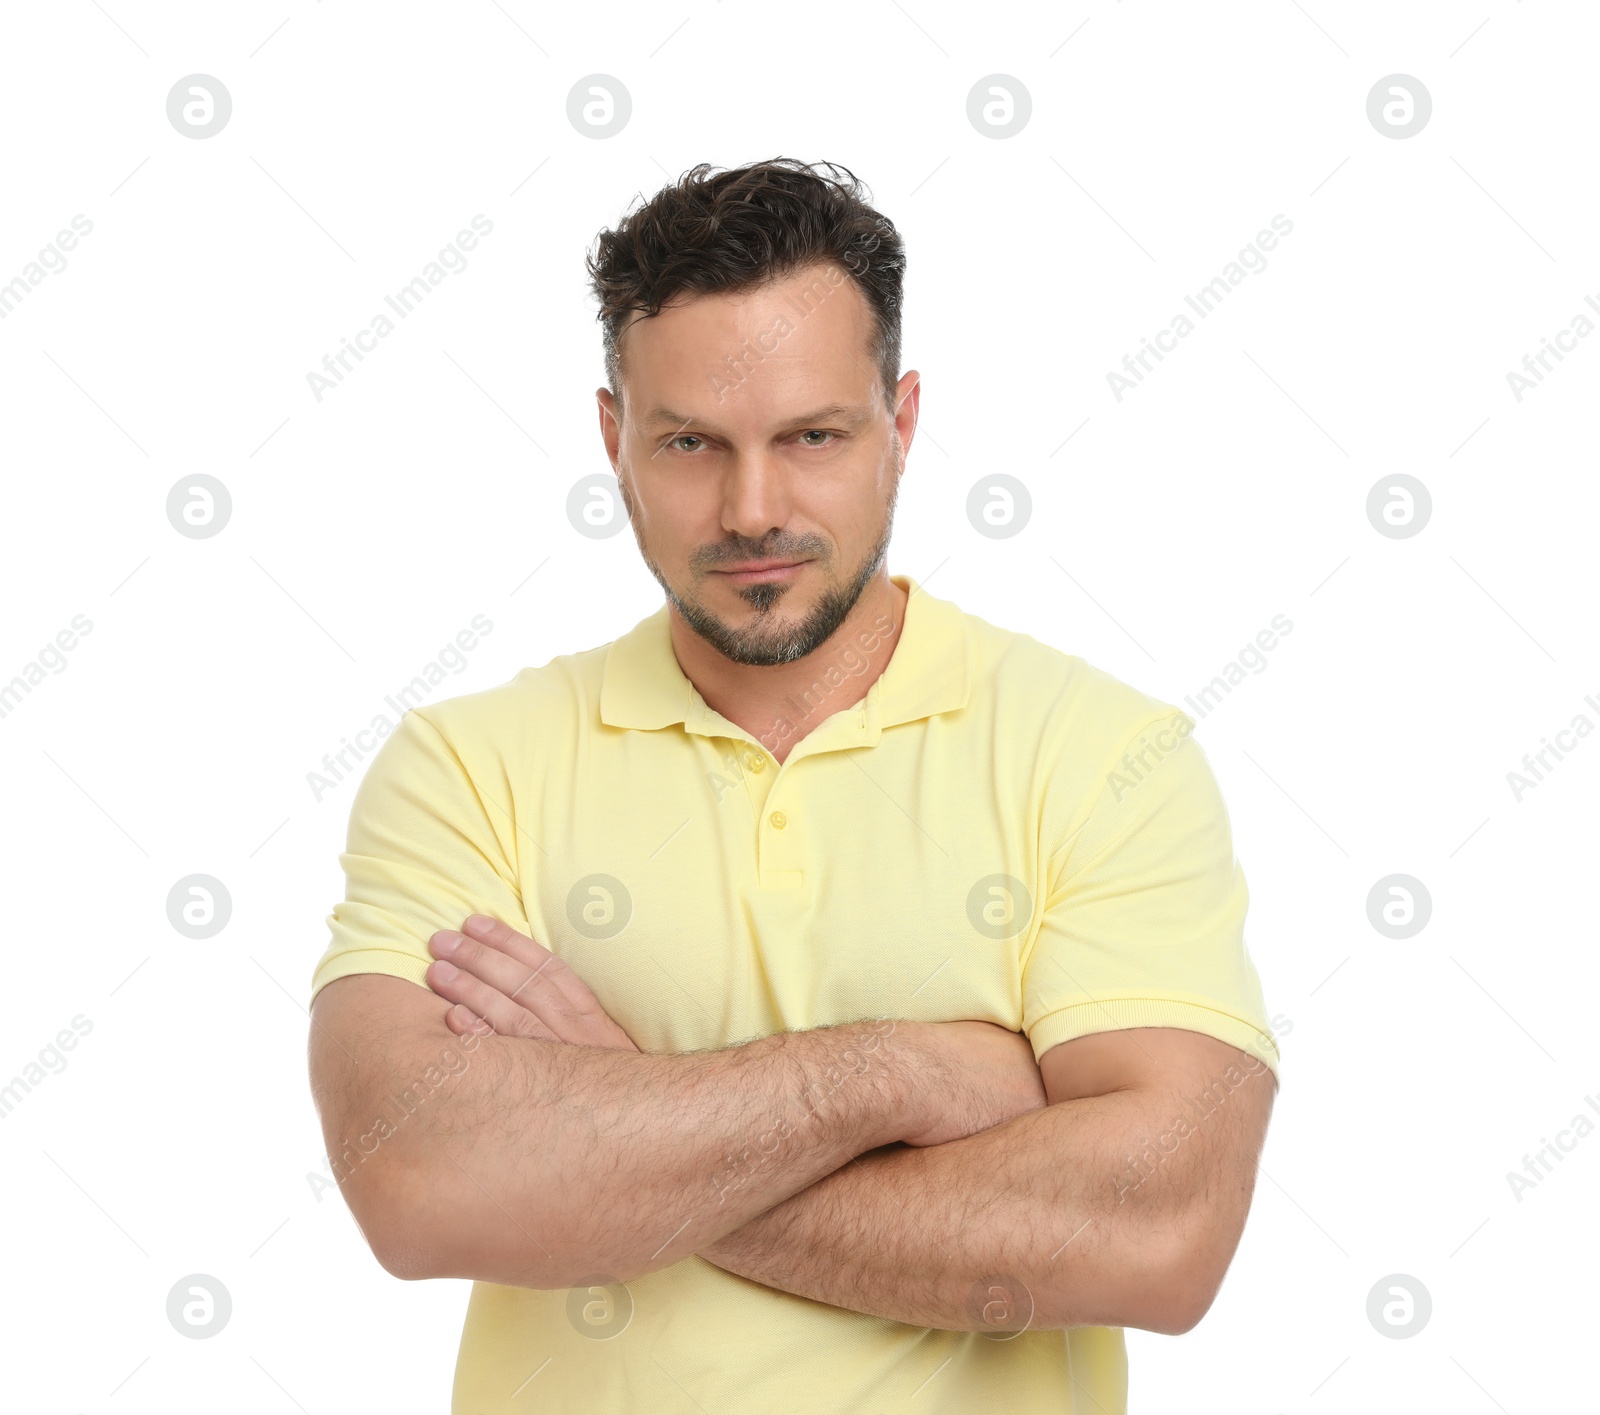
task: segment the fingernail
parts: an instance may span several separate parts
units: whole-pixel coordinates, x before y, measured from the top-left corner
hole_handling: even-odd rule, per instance
[[[459,970],[454,965],[444,961],[437,961],[436,966],[436,976],[443,981],[453,981],[458,975]]]
[[[447,932],[442,932],[434,939],[434,946],[437,952],[453,954],[459,946],[461,940],[458,934]]]
[[[493,921],[485,916],[476,914],[465,919],[463,929],[477,935],[485,934],[493,927]]]

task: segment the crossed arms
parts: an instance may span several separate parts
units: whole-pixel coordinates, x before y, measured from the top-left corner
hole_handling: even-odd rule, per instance
[[[1099,1033],[1052,1047],[1035,1067],[1026,1038],[984,1022],[866,1021],[773,1036],[712,1052],[642,1054],[567,965],[507,925],[473,916],[460,932],[435,933],[428,991],[388,975],[358,974],[328,984],[313,1003],[309,1066],[325,1139],[351,1210],[381,1264],[399,1278],[463,1277],[540,1289],[638,1277],[694,1254],[741,1277],[814,1300],[903,1323],[954,1330],[1131,1326],[1172,1334],[1190,1330],[1210,1307],[1241,1236],[1277,1083],[1261,1062],[1200,1032],[1151,1027]]]

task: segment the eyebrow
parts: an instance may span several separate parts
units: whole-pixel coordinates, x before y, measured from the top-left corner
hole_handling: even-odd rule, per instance
[[[843,422],[852,426],[861,426],[873,420],[872,408],[860,405],[830,404],[787,421],[786,427],[810,427],[826,422]],[[715,430],[707,420],[688,417],[667,408],[658,407],[651,410],[643,419],[645,425],[669,424],[681,428],[696,424]]]

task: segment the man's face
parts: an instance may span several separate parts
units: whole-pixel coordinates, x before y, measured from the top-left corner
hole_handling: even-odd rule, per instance
[[[900,378],[893,415],[885,403],[869,346],[873,328],[869,304],[841,266],[814,266],[758,290],[689,298],[629,325],[622,336],[624,405],[620,424],[610,391],[599,389],[602,431],[642,555],[676,610],[697,634],[732,661],[756,666],[791,662],[808,655],[834,633],[883,564],[900,477],[916,420],[918,381],[914,370]]]

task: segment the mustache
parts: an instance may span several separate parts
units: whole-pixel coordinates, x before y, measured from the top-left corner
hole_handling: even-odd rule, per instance
[[[798,560],[812,558],[826,558],[830,551],[829,545],[818,536],[803,536],[773,544],[743,540],[702,547],[693,553],[690,559],[691,567],[695,569],[715,568],[722,564],[750,560]]]

